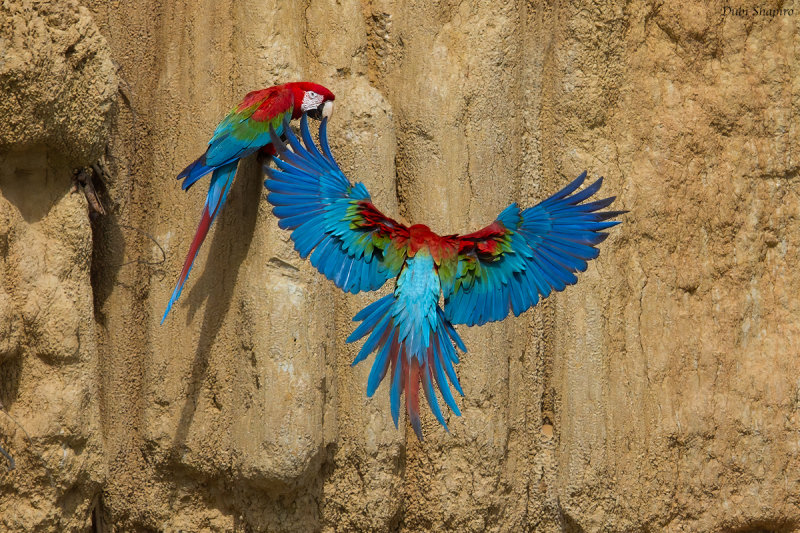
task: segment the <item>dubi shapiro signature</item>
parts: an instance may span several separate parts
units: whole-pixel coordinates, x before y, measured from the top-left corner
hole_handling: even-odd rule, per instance
[[[723,6],[723,16],[754,17],[766,17],[770,18],[777,17],[788,17],[795,16],[795,12],[793,8],[769,8],[757,6],[739,7]]]

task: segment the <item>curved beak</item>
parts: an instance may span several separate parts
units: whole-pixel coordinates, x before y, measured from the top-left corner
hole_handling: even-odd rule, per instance
[[[333,101],[328,101],[321,104],[315,108],[311,109],[307,112],[308,116],[316,120],[322,120],[331,116],[333,111]]]
[[[323,105],[321,112],[322,119],[323,118],[330,118],[333,112],[333,101],[326,101]]]

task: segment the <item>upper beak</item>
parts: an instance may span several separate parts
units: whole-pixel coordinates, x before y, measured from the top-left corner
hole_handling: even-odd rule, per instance
[[[320,121],[324,118],[328,118],[332,115],[333,109],[333,101],[327,101],[317,107],[312,109],[308,111],[308,116],[316,120],[320,120]]]
[[[326,101],[323,105],[321,112],[321,116],[324,118],[330,118],[333,112],[333,102],[331,101]]]

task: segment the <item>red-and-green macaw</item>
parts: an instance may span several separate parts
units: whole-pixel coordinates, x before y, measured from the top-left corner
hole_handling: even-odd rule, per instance
[[[319,84],[308,82],[292,82],[248,93],[240,104],[231,111],[217,126],[204,154],[184,169],[176,178],[183,180],[182,189],[186,190],[207,173],[211,173],[209,190],[198,227],[176,285],[162,318],[162,325],[174,303],[180,295],[195,258],[213,222],[224,204],[234,178],[239,160],[259,150],[271,155],[275,153],[270,141],[270,127],[279,135],[283,134],[284,124],[290,119],[296,119],[305,113],[319,120],[330,116],[335,96],[331,91]]]
[[[363,308],[353,319],[362,322],[348,338],[348,343],[369,335],[352,364],[376,352],[367,385],[367,395],[371,397],[388,372],[391,376],[390,403],[393,420],[397,426],[401,391],[405,393],[407,412],[417,437],[422,440],[419,412],[420,382],[431,410],[443,427],[448,428],[434,392],[434,382],[445,402],[456,415],[461,415],[447,381],[463,395],[453,366],[459,360],[453,343],[463,352],[467,350],[452,324],[478,325],[504,319],[511,311],[517,316],[554,291],[560,291],[577,282],[576,271],[585,271],[588,260],[598,257],[597,245],[608,236],[604,231],[620,222],[608,220],[625,211],[602,211],[613,202],[614,197],[583,203],[600,189],[602,178],[578,192],[586,173],[538,205],[522,210],[514,203],[504,210],[492,224],[472,234],[439,236],[422,224],[407,226],[383,215],[372,203],[363,183],[351,184],[335,162],[327,142],[326,119],[322,120],[319,137],[321,152],[313,142],[305,116],[300,120],[303,145],[285,124],[283,129],[292,151],[272,132],[271,138],[279,157],[274,159],[277,169],[266,167],[268,198],[281,228],[289,229],[297,251],[304,258],[311,254],[310,263],[342,289],[353,293],[380,288],[388,279],[396,278],[394,292]],[[442,293],[443,309],[437,304]]]

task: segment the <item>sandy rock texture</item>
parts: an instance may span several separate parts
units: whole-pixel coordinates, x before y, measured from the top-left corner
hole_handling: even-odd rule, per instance
[[[4,459],[0,476],[0,531],[84,531],[90,524],[90,513],[102,490],[105,470],[97,382],[99,357],[90,273],[92,262],[92,232],[83,195],[70,193],[72,166],[89,164],[103,153],[117,88],[116,73],[109,48],[87,9],[76,2],[43,2],[21,1],[0,4],[0,241],[0,427],[0,445],[11,453],[17,468],[7,473]]]
[[[739,533],[800,531],[800,281],[793,268],[800,254],[798,13],[733,13],[720,2],[579,1],[558,3],[353,0],[198,2],[175,0],[52,2],[9,0],[0,5],[0,246],[3,278],[0,287],[0,444],[16,457],[17,470],[0,474],[0,528],[12,531],[466,531],[733,531]],[[483,327],[458,328],[469,349],[459,366],[463,417],[449,416],[449,435],[425,411],[421,444],[403,419],[400,431],[391,422],[385,384],[371,400],[364,397],[369,362],[350,368],[358,347],[345,343],[354,313],[381,294],[343,295],[296,254],[265,203],[262,172],[255,159],[242,162],[227,204],[202,250],[179,302],[163,327],[159,322],[199,218],[204,185],[182,192],[173,177],[202,150],[216,123],[249,90],[299,78],[321,82],[338,95],[330,133],[334,153],[348,176],[365,183],[385,213],[444,233],[472,231],[489,223],[511,201],[532,206],[587,168],[627,213],[578,283],[521,316]],[[69,169],[104,154],[112,176],[103,189],[108,215],[90,224],[83,197],[69,194]],[[763,9],[793,8],[772,2]]]
[[[59,156],[76,166],[89,163],[100,156],[105,146],[109,123],[107,119],[117,92],[116,71],[105,39],[95,24],[89,11],[74,0],[52,2],[37,0],[4,1],[0,7],[0,117],[0,153],[31,147],[47,146],[57,151]]]

